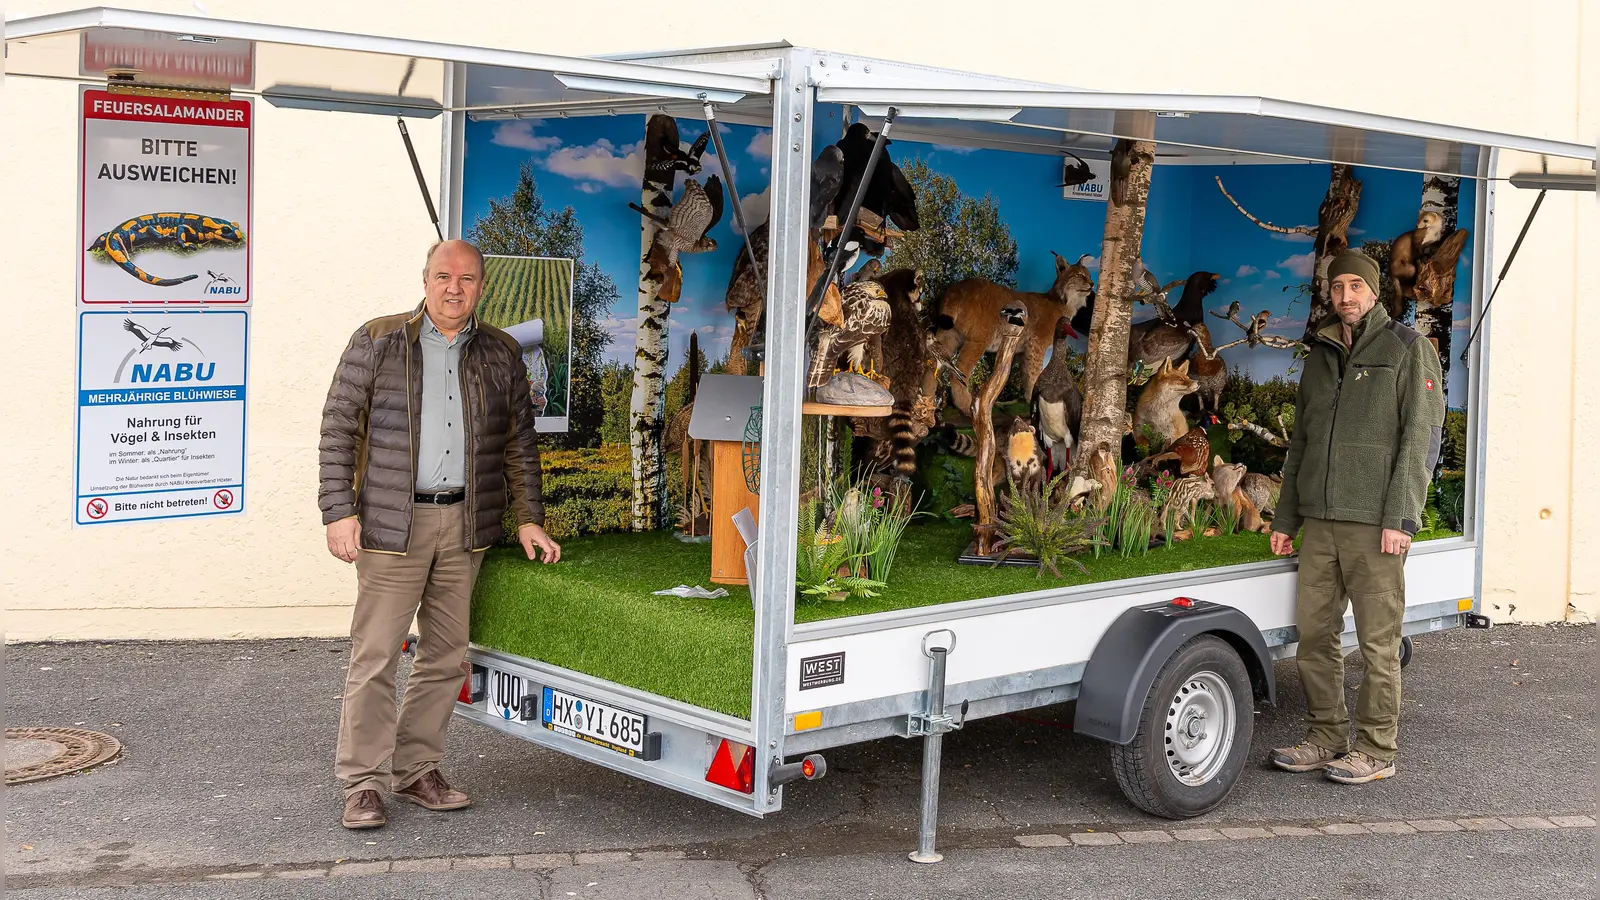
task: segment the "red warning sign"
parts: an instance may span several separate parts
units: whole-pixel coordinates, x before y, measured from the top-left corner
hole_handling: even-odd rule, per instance
[[[212,502],[215,507],[220,510],[224,510],[228,509],[233,505],[234,497],[230,490],[225,489],[217,491],[212,498]]]
[[[97,520],[104,518],[109,513],[109,505],[106,500],[97,497],[91,499],[86,503],[85,512],[90,519]]]

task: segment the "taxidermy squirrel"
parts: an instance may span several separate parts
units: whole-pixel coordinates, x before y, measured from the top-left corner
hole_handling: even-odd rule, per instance
[[[898,269],[857,279],[874,281],[883,288],[892,310],[892,327],[871,339],[870,355],[874,369],[887,378],[887,386],[894,398],[893,412],[886,418],[858,418],[854,420],[855,433],[874,440],[871,457],[874,464],[889,467],[895,476],[910,478],[916,471],[916,447],[934,424],[934,398],[937,388],[937,369],[931,354],[928,331],[921,316],[924,275],[920,269]]]
[[[1058,319],[1072,319],[1085,305],[1095,285],[1083,257],[1071,264],[1055,253],[1056,277],[1047,293],[1021,292],[984,279],[966,279],[947,288],[934,327],[935,350],[955,367],[959,376],[951,381],[951,399],[963,414],[972,415],[972,394],[965,382],[985,353],[998,351],[1000,312],[1007,305],[1025,304],[1029,323],[1021,347],[1023,366],[1022,395],[1030,398],[1044,365],[1045,353],[1053,344]]]
[[[1211,475],[1216,502],[1232,509],[1238,514],[1239,529],[1243,531],[1264,533],[1270,530],[1262,518],[1258,508],[1240,485],[1248,474],[1244,463],[1224,463],[1220,455],[1214,458]]]
[[[1176,366],[1168,359],[1163,361],[1140,393],[1136,406],[1133,424],[1136,444],[1144,443],[1152,430],[1160,442],[1159,450],[1165,449],[1185,434],[1190,428],[1179,406],[1182,397],[1197,391],[1200,385],[1188,375],[1189,365],[1188,359]],[[1149,452],[1147,447],[1140,452]]]

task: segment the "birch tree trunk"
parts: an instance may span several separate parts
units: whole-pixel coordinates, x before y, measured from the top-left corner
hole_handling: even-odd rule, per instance
[[[1312,342],[1318,323],[1332,313],[1327,274],[1332,257],[1349,248],[1348,230],[1358,209],[1363,184],[1355,177],[1352,166],[1344,164],[1332,164],[1329,189],[1319,208],[1313,255],[1314,266],[1312,285],[1312,298],[1303,340],[1308,345]]]
[[[1126,416],[1128,349],[1136,264],[1140,255],[1156,144],[1147,141],[1125,142],[1118,143],[1118,151],[1127,154],[1130,162],[1125,204],[1107,203],[1096,308],[1088,337],[1084,377],[1084,402],[1078,445],[1082,452],[1075,453],[1071,469],[1072,475],[1086,475],[1088,462],[1096,446],[1104,444],[1121,472],[1120,456]],[[1114,171],[1120,162],[1113,158]]]
[[[663,440],[667,350],[666,333],[670,304],[659,296],[666,273],[665,254],[654,245],[660,226],[649,218],[641,215],[641,244],[633,390],[630,405],[630,442],[632,479],[631,528],[635,531],[651,531],[662,527],[667,497]],[[677,171],[662,156],[670,149],[655,141],[645,140],[645,162],[640,207],[665,217],[670,210]],[[671,124],[672,150],[682,152],[676,145],[676,123]]]

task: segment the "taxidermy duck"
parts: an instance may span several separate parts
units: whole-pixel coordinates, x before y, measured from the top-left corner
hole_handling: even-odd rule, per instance
[[[1051,358],[1036,381],[1032,399],[1033,419],[1045,457],[1046,467],[1051,476],[1069,466],[1081,423],[1083,400],[1068,365],[1069,351],[1067,340],[1074,335],[1069,319],[1063,318],[1057,322]]]
[[[839,302],[831,302],[832,291],[825,297],[817,315],[821,323],[817,335],[817,347],[812,359],[807,386],[818,387],[827,382],[834,372],[836,364],[842,357],[847,358],[848,371],[871,378],[877,373],[865,371],[866,351],[871,339],[887,330],[892,317],[892,307],[881,284],[874,281],[857,281],[845,287],[839,294]]]
[[[916,231],[920,226],[916,206],[916,193],[901,170],[890,158],[887,149],[891,142],[886,141],[884,151],[868,185],[862,207],[893,223],[902,231]],[[858,122],[851,125],[844,136],[836,145],[843,154],[843,180],[835,198],[834,213],[841,219],[845,216],[865,173],[874,143],[874,136],[866,125]],[[859,236],[860,248],[870,255],[880,255],[885,248],[879,243]]]
[[[1186,281],[1179,302],[1171,309],[1177,324],[1170,323],[1158,317],[1134,324],[1130,329],[1128,358],[1130,366],[1145,369],[1158,365],[1165,360],[1181,359],[1189,354],[1195,342],[1188,327],[1204,321],[1203,299],[1216,289],[1219,277],[1216,273],[1195,272]]]

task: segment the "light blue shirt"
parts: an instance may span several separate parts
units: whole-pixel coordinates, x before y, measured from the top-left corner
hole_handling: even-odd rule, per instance
[[[415,490],[425,492],[454,490],[465,486],[464,404],[460,366],[462,351],[472,330],[471,321],[452,339],[446,338],[424,312],[420,341],[422,360],[422,388],[416,481]]]

